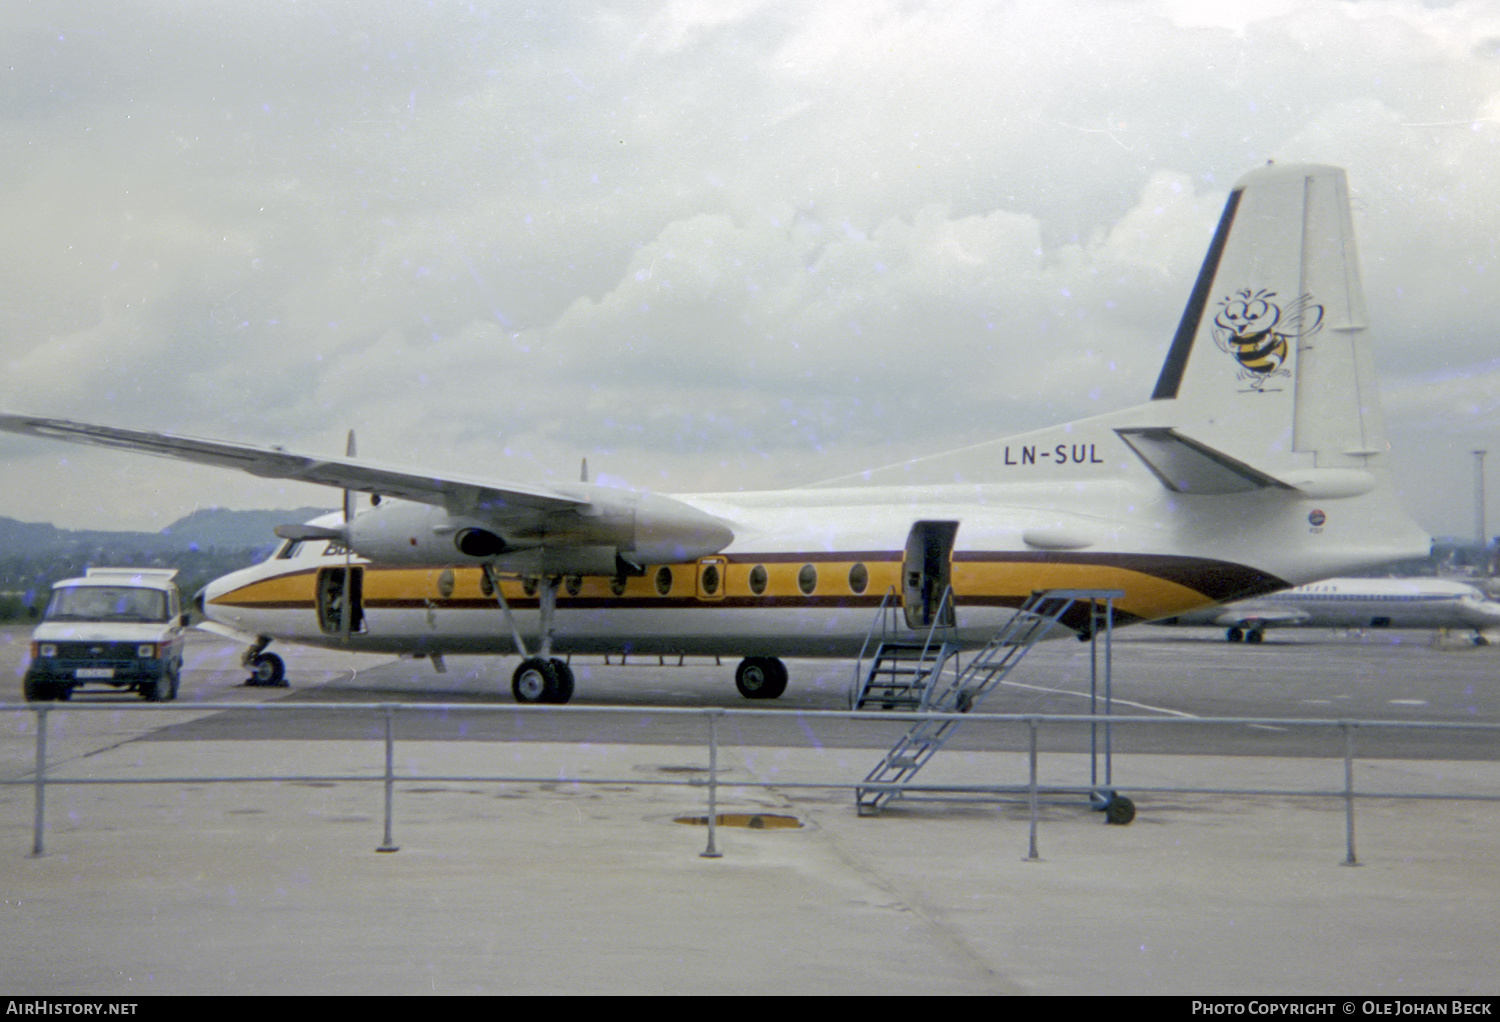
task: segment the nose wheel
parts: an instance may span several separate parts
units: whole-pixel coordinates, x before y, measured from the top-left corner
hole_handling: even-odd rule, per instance
[[[260,653],[249,660],[250,675],[245,684],[252,687],[287,687],[285,664],[282,658],[273,653]]]

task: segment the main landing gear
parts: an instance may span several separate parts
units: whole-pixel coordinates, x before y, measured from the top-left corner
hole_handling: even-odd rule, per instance
[[[780,659],[772,657],[748,657],[740,662],[735,671],[735,683],[738,690],[746,699],[759,700],[779,698],[785,691],[788,681],[788,670]]]
[[[556,658],[526,657],[514,672],[512,682],[513,695],[518,703],[565,704],[571,699],[574,689],[574,674],[566,662]]]
[[[511,631],[516,647],[523,657],[512,678],[512,693],[517,702],[525,704],[563,704],[569,702],[574,692],[574,674],[566,662],[552,655],[558,589],[563,581],[561,576],[545,576],[537,580],[539,624],[539,648],[535,655],[529,651],[503,593],[499,572],[491,566],[486,566],[487,591],[493,593]],[[785,691],[788,683],[788,669],[778,657],[746,657],[736,668],[735,683],[740,694],[747,699],[762,700],[779,698]]]
[[[501,579],[493,567],[485,566],[486,577],[510,628],[517,648],[523,658],[512,677],[512,693],[517,702],[524,704],[564,704],[570,701],[574,692],[574,674],[566,662],[551,655],[558,590],[563,579],[558,575],[538,579],[540,628],[539,655],[532,655],[528,650],[501,589]]]

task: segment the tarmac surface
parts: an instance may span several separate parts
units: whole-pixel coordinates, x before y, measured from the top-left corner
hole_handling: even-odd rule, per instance
[[[295,689],[242,689],[232,646],[195,641],[180,703],[146,708],[125,696],[74,697],[88,708],[48,714],[48,777],[100,780],[176,778],[169,784],[57,785],[45,792],[45,854],[32,857],[33,787],[0,786],[0,929],[5,935],[0,992],[10,996],[213,994],[1121,994],[1495,997],[1500,991],[1500,801],[1361,798],[1355,804],[1356,865],[1348,866],[1344,800],[1265,793],[1342,789],[1343,760],[1314,748],[1270,756],[1259,728],[1239,755],[1224,755],[1216,737],[1181,737],[1179,750],[1117,755],[1114,780],[1139,806],[1131,826],[1108,826],[1079,796],[1041,808],[1033,860],[1026,804],[905,801],[875,817],[858,817],[848,788],[804,786],[853,783],[878,759],[878,742],[807,740],[806,717],[719,749],[718,809],[749,825],[718,826],[710,859],[706,816],[708,750],[695,734],[643,727],[630,713],[587,741],[472,733],[474,716],[434,708],[429,725],[403,729],[395,744],[392,852],[384,844],[383,745],[310,713],[289,733],[235,726],[242,704],[356,698],[508,701],[508,669],[462,665],[435,683],[429,667],[316,651],[286,651]],[[1309,716],[1352,676],[1364,702],[1376,676],[1392,686],[1379,716],[1495,721],[1491,650],[1449,649],[1403,662],[1386,645],[1354,642],[1305,653],[1325,668],[1291,700],[1245,699],[1259,716]],[[1426,757],[1408,741],[1356,762],[1357,791],[1500,796],[1500,752],[1490,731],[1482,742],[1433,732]],[[1153,637],[1117,654],[1117,693],[1160,712],[1197,713],[1218,705],[1211,680],[1205,706],[1178,699],[1161,663],[1184,662],[1196,676],[1228,673],[1242,652],[1204,643],[1189,657],[1160,652],[1172,639]],[[943,751],[922,776],[929,783],[1024,782],[1027,761],[1007,739]],[[650,703],[744,705],[701,682],[723,683],[730,667],[683,675],[644,668]],[[28,781],[34,765],[35,715],[0,712],[0,781]],[[0,700],[17,700],[25,633],[0,631]],[[1080,752],[1050,751],[1041,758],[1042,784],[1079,785],[1089,768]],[[789,705],[833,709],[843,682],[816,673]],[[592,670],[578,698],[628,705],[609,670]],[[1130,681],[1130,657],[1151,662],[1151,692]],[[282,781],[208,783],[209,776],[293,777]],[[1172,793],[1167,790],[1245,788],[1261,794]],[[1038,693],[1011,694],[1035,707]]]

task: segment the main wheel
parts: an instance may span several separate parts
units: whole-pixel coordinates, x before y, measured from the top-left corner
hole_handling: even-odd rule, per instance
[[[512,689],[516,701],[524,704],[555,703],[562,687],[555,660],[532,657],[522,661],[513,674]]]
[[[574,675],[569,665],[561,659],[554,658],[550,661],[553,666],[558,682],[555,698],[551,701],[556,704],[567,704],[571,699],[574,692]]]
[[[748,699],[776,699],[784,693],[788,683],[788,673],[783,661],[772,657],[750,657],[741,661],[736,670],[735,679],[736,686],[741,695]]]

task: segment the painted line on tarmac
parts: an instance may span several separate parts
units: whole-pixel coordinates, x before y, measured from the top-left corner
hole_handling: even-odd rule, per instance
[[[1183,711],[1156,706],[1113,696],[1110,704],[1129,706],[1143,710],[1181,718],[1196,719],[1199,715]],[[1002,681],[1000,684],[1012,687],[1026,689],[1051,694],[1073,696],[1084,699],[1089,698],[1089,694],[1068,690],[1008,681]]]

